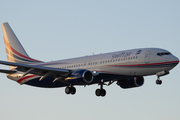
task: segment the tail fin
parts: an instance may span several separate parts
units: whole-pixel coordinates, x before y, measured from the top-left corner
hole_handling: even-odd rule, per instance
[[[7,57],[9,62],[22,63],[27,64],[31,64],[40,63],[41,61],[30,58],[19,41],[15,34],[7,22],[5,23],[0,24],[2,25],[2,29],[3,33],[4,41],[6,49]],[[12,68],[11,66],[10,69]]]

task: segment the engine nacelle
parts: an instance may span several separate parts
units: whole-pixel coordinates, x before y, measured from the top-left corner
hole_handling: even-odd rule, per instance
[[[92,75],[91,71],[83,69],[79,69],[81,70],[77,70],[73,71],[69,74],[65,80],[69,83],[74,84],[88,84],[92,82],[93,80],[93,73]]]
[[[122,88],[126,89],[127,88],[139,87],[143,85],[144,83],[144,78],[142,77],[134,77],[132,78],[123,80],[119,80],[117,83],[117,85],[118,85]]]

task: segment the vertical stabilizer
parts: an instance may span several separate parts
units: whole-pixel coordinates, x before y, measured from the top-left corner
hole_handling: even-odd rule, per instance
[[[17,37],[7,22],[5,23],[3,23],[1,24],[3,33],[4,40],[7,56],[9,62],[21,63],[28,64],[33,64],[41,62],[41,61],[36,60],[29,57],[28,55],[19,41]],[[14,67],[10,67],[11,70]]]

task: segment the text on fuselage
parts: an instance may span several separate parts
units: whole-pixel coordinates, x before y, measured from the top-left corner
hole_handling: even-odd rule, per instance
[[[125,57],[129,57],[130,56],[132,52],[123,52],[119,54],[114,54],[112,55],[112,59]]]

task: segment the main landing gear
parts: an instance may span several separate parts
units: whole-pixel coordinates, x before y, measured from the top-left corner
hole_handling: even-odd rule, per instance
[[[103,83],[105,82],[101,82],[100,84],[99,82],[100,88],[101,89],[96,89],[95,94],[97,95],[95,96],[100,96],[104,97],[106,95],[106,91],[107,90],[103,89],[103,85],[107,85]]]
[[[66,94],[70,94],[74,95],[76,92],[76,88],[72,86],[68,86],[65,88],[65,92]]]

